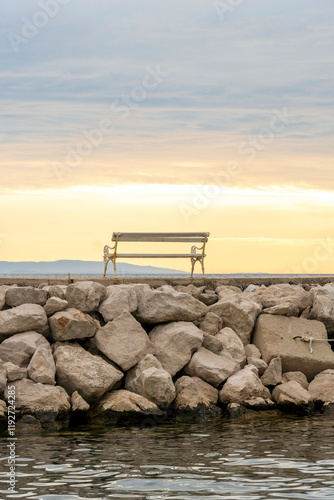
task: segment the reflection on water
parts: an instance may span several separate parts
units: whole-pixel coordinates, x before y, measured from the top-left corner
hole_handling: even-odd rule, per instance
[[[54,434],[17,437],[17,452],[18,494],[7,494],[7,438],[1,438],[1,498],[28,498],[48,500],[71,499],[145,499],[149,500],[172,499],[227,499],[231,500],[286,499],[334,499],[334,423],[330,417],[316,416],[303,418],[289,417],[277,419],[259,419],[242,423],[224,421],[218,426],[167,424],[150,429],[126,428],[70,431]]]

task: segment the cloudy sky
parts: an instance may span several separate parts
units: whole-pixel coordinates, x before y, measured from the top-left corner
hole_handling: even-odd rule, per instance
[[[1,67],[0,122],[1,157],[0,162],[0,260],[51,260],[65,258],[100,260],[102,248],[114,231],[210,231],[212,237],[208,249],[207,272],[334,272],[333,224],[334,194],[333,160],[334,110],[334,5],[332,0],[180,0],[176,2],[159,2],[151,0],[97,0],[85,3],[78,0],[17,0],[0,6]],[[187,269],[188,263],[156,261],[157,265]]]

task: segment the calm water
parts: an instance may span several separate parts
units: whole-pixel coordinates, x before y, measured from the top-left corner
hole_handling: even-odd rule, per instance
[[[334,421],[329,417],[318,416],[310,418],[298,418],[288,417],[275,420],[263,419],[241,423],[224,422],[217,426],[167,424],[150,429],[126,428],[114,428],[103,430],[83,430],[38,436],[18,436],[17,444],[18,462],[18,494],[7,495],[6,438],[1,440],[1,488],[0,498],[27,498],[52,500],[65,499],[145,499],[149,500],[174,499],[236,499],[240,500],[275,499],[334,499]]]

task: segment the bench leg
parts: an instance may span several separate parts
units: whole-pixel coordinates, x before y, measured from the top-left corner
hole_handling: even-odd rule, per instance
[[[116,259],[113,259],[114,276],[116,277],[117,276],[116,267]]]
[[[104,259],[105,264],[104,265],[104,271],[103,278],[107,277],[106,276],[107,267],[108,263],[108,259]]]
[[[202,273],[203,277],[205,276],[204,265],[204,259],[202,259],[201,262],[202,269]]]
[[[196,259],[191,258],[191,273],[190,277],[193,278],[194,264],[195,266]]]

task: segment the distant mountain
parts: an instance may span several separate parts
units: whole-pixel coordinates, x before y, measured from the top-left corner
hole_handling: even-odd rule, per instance
[[[91,275],[98,276],[103,274],[104,266],[103,261],[60,260],[51,262],[14,262],[0,261],[0,275],[18,275],[22,276],[35,275],[68,275],[69,272],[72,275]],[[125,263],[117,263],[117,276],[125,275],[129,276],[142,275],[188,275],[189,273],[172,269],[160,268],[152,266],[142,266]],[[107,276],[114,276],[112,263],[109,262]]]

